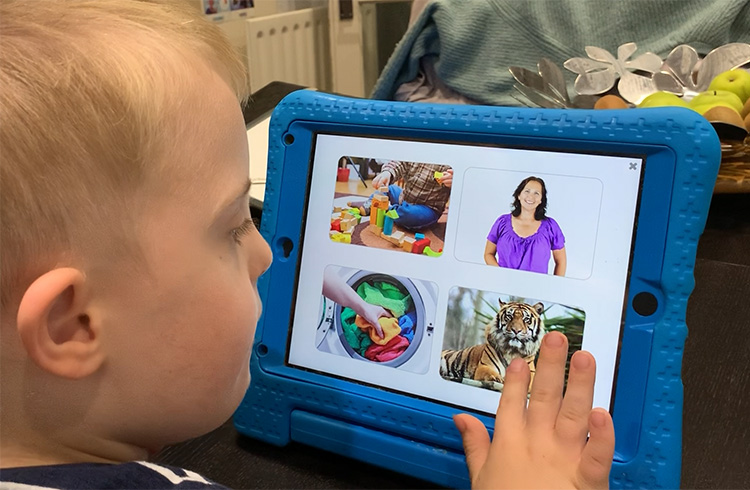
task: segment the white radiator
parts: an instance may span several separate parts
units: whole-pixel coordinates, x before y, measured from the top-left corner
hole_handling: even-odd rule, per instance
[[[331,79],[328,14],[326,8],[312,8],[247,20],[246,27],[248,66],[251,88],[253,93],[272,81],[282,81],[322,90],[331,90]]]

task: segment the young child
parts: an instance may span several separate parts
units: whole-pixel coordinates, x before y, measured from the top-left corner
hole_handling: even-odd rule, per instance
[[[249,383],[248,365],[254,328],[261,310],[255,282],[271,263],[271,251],[252,225],[248,204],[248,148],[239,102],[247,96],[244,69],[216,28],[204,20],[191,2],[116,0],[39,0],[33,3],[9,0],[0,3],[0,148],[1,256],[0,415],[0,480],[4,488],[29,488],[24,485],[58,488],[196,488],[215,485],[195,473],[145,462],[160,447],[203,434],[222,424],[236,409]],[[614,443],[611,419],[605,411],[591,411],[594,364],[589,353],[575,355],[565,400],[561,396],[566,350],[564,337],[550,333],[545,339],[529,408],[525,411],[525,384],[529,372],[519,363],[510,365],[493,445],[483,425],[468,415],[457,416],[474,486],[605,487]]]
[[[387,193],[391,208],[396,210],[399,216],[394,223],[408,230],[415,231],[422,230],[437,222],[442,214],[449,199],[452,182],[453,171],[449,166],[397,161],[388,161],[383,165],[380,173],[373,179],[372,184],[375,189],[388,188]],[[374,194],[364,203],[349,203],[350,206],[359,207],[362,215],[369,215],[372,201]],[[395,183],[399,180],[404,180],[403,188]],[[436,172],[443,174],[438,178],[434,177]]]

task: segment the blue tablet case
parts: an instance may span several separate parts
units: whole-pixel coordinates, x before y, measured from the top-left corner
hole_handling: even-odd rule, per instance
[[[451,418],[457,408],[290,366],[285,363],[298,264],[314,134],[320,131],[349,134],[488,144],[540,144],[553,148],[644,155],[647,168],[642,190],[622,337],[613,408],[617,444],[609,483],[614,488],[679,488],[681,463],[682,385],[680,377],[683,347],[687,331],[685,320],[687,301],[694,284],[693,271],[698,239],[703,230],[720,160],[720,145],[713,127],[700,115],[683,108],[635,109],[611,111],[565,110],[420,104],[354,99],[300,90],[287,96],[276,108],[271,119],[267,183],[261,231],[274,250],[274,263],[257,285],[265,308],[257,327],[251,364],[252,384],[234,417],[235,427],[243,434],[282,446],[294,440],[450,487],[470,487],[460,438]],[[633,298],[640,293],[650,293],[658,305],[654,314],[642,316],[633,309]],[[488,415],[478,415],[491,430],[494,421]]]

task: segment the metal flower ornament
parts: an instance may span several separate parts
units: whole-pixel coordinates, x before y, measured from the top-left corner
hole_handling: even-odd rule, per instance
[[[578,75],[574,83],[574,87],[577,93],[583,95],[592,95],[601,94],[610,90],[617,84],[617,90],[621,97],[629,102],[636,104],[642,100],[645,96],[656,91],[656,85],[652,78],[653,74],[660,72],[662,65],[662,60],[657,54],[647,52],[630,61],[631,56],[637,51],[637,43],[631,42],[618,47],[616,59],[609,51],[602,48],[591,46],[584,47],[588,58],[579,57],[571,58],[564,63],[564,67]]]

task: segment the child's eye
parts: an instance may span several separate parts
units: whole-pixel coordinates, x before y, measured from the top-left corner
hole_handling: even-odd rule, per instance
[[[248,234],[254,227],[254,223],[250,218],[246,218],[239,227],[235,228],[231,231],[232,237],[236,243],[241,244],[242,238]]]

